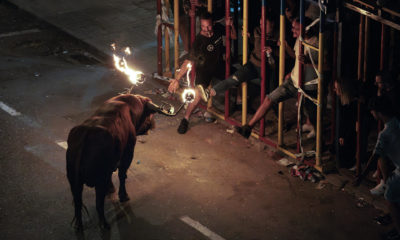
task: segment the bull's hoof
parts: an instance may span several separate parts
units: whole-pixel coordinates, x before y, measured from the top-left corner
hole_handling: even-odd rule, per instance
[[[124,202],[131,200],[130,199],[128,195],[126,194],[120,194],[119,197],[119,199],[121,203]]]

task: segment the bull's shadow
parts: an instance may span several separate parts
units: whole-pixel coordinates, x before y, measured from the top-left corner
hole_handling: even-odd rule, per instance
[[[134,202],[122,204],[118,202],[113,202],[114,210],[115,217],[111,218],[112,228],[117,228],[116,231],[119,231],[120,239],[125,239],[129,240],[134,239],[146,240],[165,239],[173,239],[170,232],[168,232],[166,228],[162,228],[162,226],[157,226],[150,223],[143,218],[136,216],[133,211],[131,206]]]
[[[132,200],[125,203],[120,203],[115,195],[111,195],[107,197],[106,204],[106,217],[111,225],[111,229],[103,229],[98,226],[98,221],[95,210],[90,207],[89,208],[90,215],[84,217],[84,232],[76,232],[75,235],[77,240],[95,239],[110,240],[118,239],[125,240],[133,240],[137,239],[144,240],[156,240],[161,239],[166,240],[173,239],[172,234],[160,226],[153,225],[144,219],[135,215],[132,209],[132,204],[136,204]]]

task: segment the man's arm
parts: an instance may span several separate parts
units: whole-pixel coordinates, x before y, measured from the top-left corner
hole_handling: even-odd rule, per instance
[[[372,163],[376,163],[377,161],[380,157],[378,154],[373,154],[369,159],[367,163],[366,167],[362,173],[357,177],[353,183],[353,185],[358,186],[365,177],[369,172],[372,165]]]
[[[179,79],[181,79],[187,71],[188,69],[187,65],[190,63],[191,64],[193,63],[189,60],[185,60],[181,66],[180,69],[181,70],[177,72],[175,78],[171,79],[168,87],[168,91],[173,93],[177,92],[176,91],[179,87]]]
[[[230,33],[230,37],[232,40],[236,40],[237,38],[237,33],[233,23],[233,21],[231,17],[227,19],[225,19],[225,21],[226,25],[230,27],[231,29]]]

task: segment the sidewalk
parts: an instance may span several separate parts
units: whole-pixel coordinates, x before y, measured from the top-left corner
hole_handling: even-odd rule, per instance
[[[157,68],[156,37],[154,33],[156,13],[156,1],[136,0],[117,0],[113,1],[99,0],[95,1],[89,0],[74,0],[64,1],[42,0],[8,0],[12,3],[62,30],[92,46],[98,50],[109,55],[113,54],[109,45],[115,42],[117,46],[123,47],[127,46],[131,47],[134,58],[131,65],[144,72],[155,72]]]

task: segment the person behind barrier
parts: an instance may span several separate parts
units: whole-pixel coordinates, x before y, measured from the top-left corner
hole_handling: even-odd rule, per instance
[[[356,145],[356,132],[357,110],[357,94],[358,90],[357,81],[351,78],[341,78],[334,82],[334,90],[336,94],[339,99],[339,104],[337,108],[336,117],[336,128],[337,133],[336,140],[336,147],[335,151],[336,155],[338,161],[337,164],[339,168],[349,168],[353,167],[355,163]]]
[[[388,96],[381,96],[372,100],[369,105],[370,112],[376,119],[384,122],[384,129],[380,132],[372,155],[369,160],[365,169],[359,177],[355,180],[354,185],[359,185],[364,177],[368,174],[370,168],[373,162],[378,161],[381,169],[384,185],[384,197],[389,203],[389,210],[397,230],[398,231],[390,234],[387,239],[400,239],[400,225],[400,147],[400,121],[395,117],[394,112],[395,107]],[[389,170],[390,163],[394,165],[394,171]]]
[[[188,129],[189,119],[192,113],[199,103],[201,99],[207,102],[207,100],[200,92],[204,93],[204,89],[208,87],[212,81],[220,80],[224,78],[225,70],[225,65],[223,55],[225,52],[222,36],[225,30],[221,25],[214,27],[211,13],[205,12],[200,17],[201,31],[196,37],[195,41],[189,55],[189,59],[185,60],[175,78],[171,80],[168,89],[169,91],[174,93],[179,87],[179,81],[186,73],[188,69],[188,64],[191,63],[195,68],[196,75],[195,82],[195,98],[193,102],[188,105],[185,115],[178,128],[178,133],[182,134],[186,133]],[[226,25],[231,26],[231,38],[236,40],[236,32],[234,29],[232,19],[226,19]]]
[[[295,64],[291,72],[285,76],[285,82],[265,97],[264,101],[257,110],[255,114],[249,122],[249,123],[237,129],[240,134],[247,138],[250,136],[252,129],[257,122],[270,110],[274,103],[278,103],[296,96],[299,88],[298,84],[299,78],[298,74],[300,63],[304,64],[304,89],[307,94],[312,97],[315,98],[317,94],[317,84],[318,76],[315,67],[318,63],[318,52],[305,46],[303,54],[299,52],[300,37],[300,25],[299,18],[296,18],[292,24],[292,29],[293,35],[296,39],[294,50],[291,50],[287,47],[289,55],[295,55]],[[314,46],[318,46],[318,40],[315,26],[314,26],[306,30],[305,39],[306,42]],[[316,121],[316,112],[314,103],[306,98],[305,105],[311,122],[315,127]],[[306,25],[312,23],[310,19],[306,18]],[[288,46],[287,42],[285,42],[286,46]]]
[[[225,80],[218,83],[209,90],[211,91],[206,90],[204,94],[207,100],[209,96],[214,96],[218,93],[222,93],[232,87],[238,86],[240,83],[244,82],[261,77],[261,52],[267,55],[266,62],[266,71],[268,75],[266,83],[266,90],[268,94],[270,92],[278,86],[276,75],[276,66],[278,62],[278,52],[279,50],[277,46],[278,34],[274,30],[274,16],[268,13],[265,26],[266,32],[266,42],[265,48],[262,52],[261,47],[261,29],[262,28],[258,27],[254,29],[255,42],[253,51],[251,52],[249,61],[243,66],[238,69],[235,73]],[[262,24],[261,18],[259,23]]]

